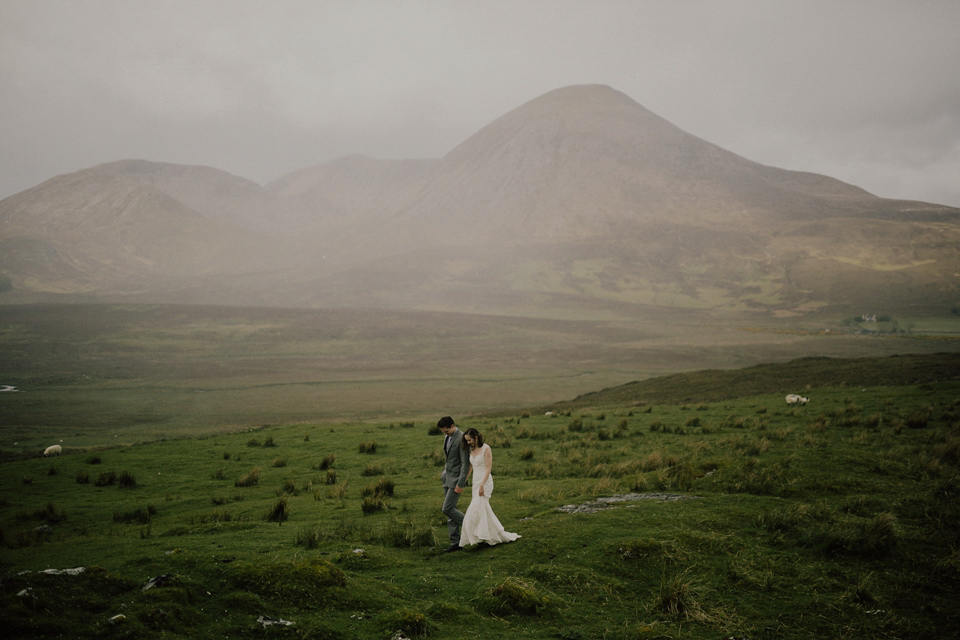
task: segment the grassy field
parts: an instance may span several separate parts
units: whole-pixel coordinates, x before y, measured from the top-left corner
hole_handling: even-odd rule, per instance
[[[811,403],[788,408],[781,393],[766,392],[770,376],[747,375],[729,398],[688,402],[689,387],[652,380],[612,403],[602,394],[554,410],[462,417],[461,427],[478,427],[494,449],[494,508],[507,529],[523,535],[513,544],[447,555],[439,482],[442,440],[430,427],[437,420],[299,421],[234,432],[116,447],[69,448],[62,457],[13,456],[0,468],[0,561],[3,573],[0,608],[7,632],[18,638],[390,638],[405,637],[613,639],[688,638],[948,638],[960,634],[960,381],[933,355],[926,379],[902,381],[903,361],[893,357],[855,362],[822,360],[812,369],[824,383],[804,391]],[[727,388],[738,372],[716,370],[691,378],[706,389]],[[811,373],[809,360],[777,369]]]
[[[20,393],[0,393],[0,453],[36,450],[62,439],[68,448],[207,435],[277,424],[394,419],[423,419],[439,412],[460,415],[556,403],[602,389],[648,378],[703,369],[736,369],[760,363],[780,363],[804,356],[856,357],[960,351],[960,317],[898,321],[912,333],[859,334],[846,314],[813,316],[797,321],[659,309],[582,316],[559,319],[442,313],[134,305],[0,305],[0,385],[16,385]]]

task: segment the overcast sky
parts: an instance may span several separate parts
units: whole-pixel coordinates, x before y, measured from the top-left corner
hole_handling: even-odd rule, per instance
[[[960,0],[467,0],[463,1],[261,0],[0,0],[0,199],[60,174],[124,158],[212,166],[263,184],[292,171],[352,153],[381,158],[439,158],[494,119],[546,91],[573,84],[608,84],[686,131],[750,159],[775,166],[828,174],[881,196],[922,200],[960,206]]]

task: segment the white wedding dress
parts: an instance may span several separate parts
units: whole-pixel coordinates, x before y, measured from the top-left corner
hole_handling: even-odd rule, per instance
[[[472,499],[466,512],[461,527],[461,538],[459,543],[461,547],[484,542],[493,545],[504,542],[511,542],[522,536],[516,533],[506,532],[490,506],[490,497],[494,488],[492,473],[484,485],[484,496],[479,496],[479,482],[486,474],[486,464],[484,451],[490,447],[485,444],[479,450],[471,451],[470,460],[473,470]]]

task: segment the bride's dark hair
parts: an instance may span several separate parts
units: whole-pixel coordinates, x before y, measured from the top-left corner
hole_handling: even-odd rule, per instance
[[[483,444],[483,437],[481,433],[475,428],[469,428],[464,432],[464,436],[469,435],[475,438],[475,448],[478,449],[482,448]],[[464,449],[469,449],[470,445],[465,438],[463,438],[462,445]]]

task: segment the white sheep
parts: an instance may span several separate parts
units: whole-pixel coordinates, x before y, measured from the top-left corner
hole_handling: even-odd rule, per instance
[[[46,448],[43,453],[43,457],[58,456],[62,453],[62,446],[58,444],[52,445]]]
[[[788,394],[786,397],[786,403],[789,405],[796,405],[794,404],[806,405],[809,400],[805,397],[795,394]]]

